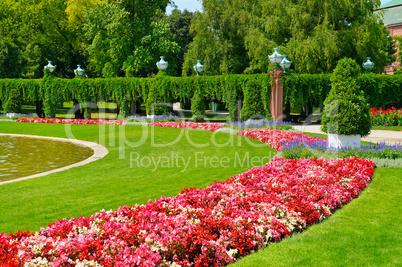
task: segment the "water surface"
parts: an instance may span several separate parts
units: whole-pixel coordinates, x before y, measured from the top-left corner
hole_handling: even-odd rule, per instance
[[[88,158],[93,155],[93,150],[88,147],[81,146],[70,142],[58,141],[46,139],[27,137],[5,136],[0,136],[0,182],[27,176],[43,172],[70,165]]]

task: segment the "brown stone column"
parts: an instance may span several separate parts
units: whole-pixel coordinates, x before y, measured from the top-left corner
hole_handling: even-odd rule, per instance
[[[282,69],[278,68],[273,69],[275,70],[270,71],[270,76],[273,77],[274,81],[274,85],[271,89],[270,106],[271,114],[274,120],[281,121],[282,121],[283,117],[283,88],[281,80],[283,73]]]

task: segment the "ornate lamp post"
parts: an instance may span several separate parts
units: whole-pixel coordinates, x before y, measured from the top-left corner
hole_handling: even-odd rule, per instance
[[[291,66],[292,62],[286,59],[286,55],[283,55],[283,60],[281,61],[279,65],[282,67],[284,73],[286,73],[286,69],[287,69]]]
[[[201,60],[197,60],[197,64],[193,66],[193,68],[195,71],[197,75],[198,76],[203,73],[205,66],[201,64]]]
[[[74,74],[77,76],[82,76],[84,72],[84,71],[85,70],[81,69],[81,65],[77,65],[77,69],[74,70]]]
[[[159,70],[164,71],[166,70],[168,66],[168,62],[166,61],[164,61],[164,56],[160,56],[160,58],[161,58],[159,62],[156,63],[157,66]]]
[[[367,61],[363,63],[362,64],[363,68],[368,71],[370,72],[373,68],[375,64],[374,63],[370,61],[370,57],[366,57]]]
[[[277,65],[281,63],[283,59],[283,56],[278,52],[279,48],[274,48],[274,52],[273,54],[269,56],[269,60],[270,60],[272,64]]]
[[[283,117],[283,88],[282,84],[281,79],[283,72],[279,66],[280,66],[284,69],[289,67],[291,63],[290,61],[286,60],[286,56],[281,55],[278,51],[278,48],[274,48],[274,53],[269,56],[269,61],[277,67],[269,73],[271,77],[273,77],[274,81],[274,85],[271,89],[270,104],[270,109],[273,119],[278,121],[282,121]]]
[[[55,70],[55,66],[52,65],[50,60],[49,62],[48,60],[48,65],[44,66],[44,69],[48,69],[51,73],[52,72]]]
[[[86,107],[86,103],[83,103],[84,111],[84,113],[82,113],[80,107],[80,103],[75,98],[74,100],[73,98],[75,119],[90,119],[91,117],[91,108]],[[76,77],[79,78],[84,74],[84,70],[81,67],[81,65],[77,65],[77,69],[75,69],[73,70]]]

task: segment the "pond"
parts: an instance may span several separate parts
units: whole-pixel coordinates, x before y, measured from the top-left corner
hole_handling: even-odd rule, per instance
[[[58,141],[47,139],[27,137],[23,137],[0,135],[0,182],[11,180],[51,170],[70,165],[83,160],[92,156],[94,152],[91,148],[78,145],[70,142]]]

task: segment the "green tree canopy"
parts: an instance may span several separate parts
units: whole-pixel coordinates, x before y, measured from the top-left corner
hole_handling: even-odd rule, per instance
[[[1,0],[0,5],[0,78],[39,78],[43,76],[43,68],[49,59],[56,68],[56,75],[60,77],[74,77],[73,69],[79,64],[83,66],[90,77],[141,76],[146,76],[157,72],[156,63],[162,54],[169,60],[176,61],[174,55],[178,52],[179,48],[173,37],[167,24],[163,21],[166,6],[171,0],[31,0]]]
[[[161,55],[165,55],[168,60],[173,59],[174,54],[178,52],[178,44],[174,41],[168,25],[161,21],[166,7],[169,2],[168,0],[156,0],[152,1],[142,0],[133,1],[124,0],[108,3],[100,2],[86,12],[86,22],[84,28],[88,44],[89,60],[89,68],[93,75],[106,77],[127,76],[145,76],[157,72],[156,63]]]
[[[328,73],[332,71],[340,58],[347,57],[353,58],[358,62],[363,62],[368,55],[375,63],[375,71],[380,72],[388,63],[392,56],[388,53],[390,44],[387,30],[381,20],[380,14],[375,14],[373,10],[380,5],[380,0],[346,0],[342,1],[330,0],[326,1],[318,0],[252,0],[248,1],[232,0],[223,1],[215,0],[203,0],[204,13],[198,13],[192,25],[196,35],[185,58],[184,73],[189,74],[190,63],[196,57],[205,61],[206,69],[210,74],[223,73],[257,73],[266,71],[269,64],[268,55],[273,54],[273,47],[280,47],[280,54],[286,54],[293,63],[292,68],[299,73]]]
[[[72,63],[75,59],[75,51],[72,45],[72,41],[74,37],[67,28],[67,17],[65,12],[67,0],[27,0],[23,1],[11,0],[3,0],[0,4],[0,26],[1,32],[0,51],[1,57],[6,59],[0,61],[0,69],[7,72],[0,72],[0,77],[18,77],[37,78],[43,76],[43,68],[47,60],[52,60],[53,64],[57,65],[57,69],[60,76],[67,76],[72,73],[71,67]]]
[[[177,42],[180,48],[179,52],[177,53],[175,58],[177,63],[175,64],[176,70],[175,75],[181,75],[183,67],[184,60],[184,56],[188,50],[191,42],[193,41],[194,35],[190,30],[191,22],[195,16],[194,13],[187,10],[181,11],[178,9],[174,9],[170,15],[166,17],[166,21],[170,26],[170,30],[173,35],[175,42]]]

